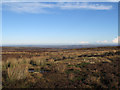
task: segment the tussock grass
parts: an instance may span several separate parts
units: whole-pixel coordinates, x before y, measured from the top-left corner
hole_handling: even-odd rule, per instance
[[[54,67],[55,71],[62,73],[64,73],[66,69],[67,65],[66,64],[58,63],[60,64],[56,64]]]
[[[28,66],[24,64],[23,65],[15,66],[11,67],[7,69],[8,75],[9,80],[11,81],[16,80],[25,79],[28,75],[29,74],[28,71]]]
[[[77,88],[75,87],[82,88],[92,88],[90,87],[97,88],[101,87],[106,88],[110,87],[112,88],[116,87],[119,85],[118,78],[120,78],[120,77],[117,67],[118,69],[118,64],[120,56],[119,55],[120,52],[115,49],[106,49],[102,48],[98,49],[99,48],[93,49],[80,49],[61,50],[57,49],[52,51],[49,50],[51,49],[41,49],[43,50],[47,50],[42,52],[41,51],[33,48],[34,49],[27,49],[26,51],[20,52],[18,47],[17,52],[11,52],[4,52],[2,65],[3,75],[3,86],[6,87],[17,87],[21,88],[26,87],[35,87],[39,88],[50,87],[59,87],[57,88],[64,87],[62,88],[70,87]],[[30,69],[35,71],[33,72],[29,72]]]

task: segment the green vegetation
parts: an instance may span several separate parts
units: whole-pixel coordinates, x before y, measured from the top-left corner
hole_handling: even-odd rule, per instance
[[[78,67],[82,68],[80,67],[85,67],[87,65],[91,63],[80,63],[82,64],[78,64],[74,66]]]

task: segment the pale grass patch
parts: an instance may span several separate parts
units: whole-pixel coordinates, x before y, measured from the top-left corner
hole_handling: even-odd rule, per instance
[[[16,67],[17,66],[11,67],[7,69],[8,73],[9,80],[16,80],[25,79],[28,75],[29,74],[28,71],[28,66],[24,64],[20,65],[19,65]]]
[[[55,66],[55,70],[61,73],[65,73],[63,72],[65,71],[67,67],[66,64],[60,63]]]
[[[31,58],[30,62],[34,63],[32,64],[40,65],[44,65],[46,62],[46,57],[34,57],[32,58]]]

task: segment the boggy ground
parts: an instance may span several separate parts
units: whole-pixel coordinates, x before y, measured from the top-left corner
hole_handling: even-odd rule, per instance
[[[118,65],[119,65],[120,55],[120,51],[119,47],[107,47],[91,48],[71,49],[58,49],[42,48],[38,48],[30,47],[32,48],[26,47],[3,47],[2,54],[2,82],[3,88],[119,88],[120,86],[120,81],[119,83],[120,77],[120,73]]]

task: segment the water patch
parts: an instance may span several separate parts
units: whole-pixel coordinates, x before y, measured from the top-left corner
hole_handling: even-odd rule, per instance
[[[47,73],[51,71],[49,70],[40,70],[40,73],[46,73],[47,71]]]
[[[28,69],[28,72],[32,73],[36,72],[43,73],[47,73],[51,71],[49,70],[41,70],[37,71],[33,69]]]
[[[35,72],[35,70],[33,69],[28,69],[28,72]]]

